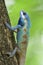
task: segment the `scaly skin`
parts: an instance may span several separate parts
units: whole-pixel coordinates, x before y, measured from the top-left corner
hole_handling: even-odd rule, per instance
[[[10,57],[14,56],[16,52],[18,49],[18,48],[20,49],[22,54],[20,54],[20,65],[24,65],[26,53],[27,46],[28,44],[29,36],[30,24],[30,20],[28,14],[23,11],[20,12],[20,17],[18,23],[19,24],[15,27],[10,27],[10,26],[7,22],[5,23],[7,27],[11,30],[15,31],[17,28],[17,43],[18,47],[17,49],[17,47],[11,52],[6,53],[10,55]]]

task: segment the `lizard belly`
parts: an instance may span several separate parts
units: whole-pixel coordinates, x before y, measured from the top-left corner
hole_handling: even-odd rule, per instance
[[[27,47],[26,47],[28,42],[28,38],[27,29],[25,27],[21,29],[17,34],[17,44],[19,48],[23,51],[24,54],[25,52]]]

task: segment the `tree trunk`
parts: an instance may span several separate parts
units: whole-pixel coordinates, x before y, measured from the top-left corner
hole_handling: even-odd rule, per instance
[[[4,53],[11,51],[11,49],[12,51],[15,46],[15,39],[12,31],[9,30],[4,24],[4,22],[8,22],[10,25],[10,22],[7,10],[5,4],[4,0],[0,0],[0,65],[18,65],[16,57],[14,55],[14,58],[9,58],[5,55],[2,54],[6,54]]]

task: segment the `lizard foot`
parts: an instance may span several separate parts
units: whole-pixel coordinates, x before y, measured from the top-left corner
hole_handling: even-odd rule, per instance
[[[15,47],[15,48],[12,52],[8,52],[5,54],[9,57],[13,57],[17,51],[17,47]]]
[[[11,52],[7,52],[5,55],[9,56],[7,57],[12,57],[12,53]]]

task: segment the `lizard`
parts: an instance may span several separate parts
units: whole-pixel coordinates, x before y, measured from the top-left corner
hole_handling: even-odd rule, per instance
[[[27,13],[22,10],[21,9],[20,16],[18,22],[18,24],[17,25],[12,27],[6,22],[5,23],[6,27],[10,30],[13,31],[17,30],[17,45],[13,51],[12,52],[8,52],[6,53],[10,56],[8,57],[13,57],[18,50],[20,50],[21,50],[24,55],[26,55],[27,45],[28,45],[29,35],[31,23],[30,25],[30,19]],[[18,47],[17,48],[17,46],[18,46]],[[20,49],[18,49],[18,48],[19,48]],[[21,61],[22,63],[22,60]]]

